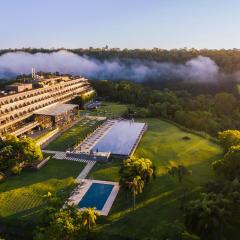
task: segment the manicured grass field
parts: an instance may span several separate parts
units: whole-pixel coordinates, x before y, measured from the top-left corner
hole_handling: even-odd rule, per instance
[[[139,121],[148,122],[148,130],[144,135],[134,155],[151,159],[157,168],[157,177],[150,184],[146,186],[143,193],[137,197],[137,207],[134,212],[132,208],[133,203],[131,195],[124,192],[120,191],[108,217],[101,217],[96,231],[102,230],[106,235],[110,234],[143,239],[160,239],[169,227],[176,225],[175,221],[183,222],[183,213],[179,208],[183,192],[183,188],[187,189],[187,200],[200,193],[204,184],[215,177],[210,163],[222,156],[222,151],[219,146],[210,141],[190,133],[186,133],[175,126],[171,124],[158,119],[144,119]],[[7,181],[0,185],[0,214],[3,218],[12,222],[18,219],[36,219],[43,203],[42,196],[49,191],[55,193],[65,192],[67,194],[73,187],[74,179],[80,172],[84,166],[82,163],[62,160],[51,160],[39,172],[24,172],[18,176],[10,177]],[[48,145],[47,149],[64,151],[72,144],[84,137],[87,131],[91,131],[87,122],[85,125],[81,123],[74,126],[53,142]],[[96,164],[92,170],[89,177],[94,179],[101,180],[118,181],[119,177],[118,173],[121,162],[119,159],[112,162],[104,164]],[[104,103],[102,107],[91,112],[92,115],[98,115],[110,117],[117,117],[127,110],[127,106],[115,103]],[[185,178],[182,184],[178,183],[177,179],[172,177],[167,174],[167,167],[180,163],[192,170],[193,174]],[[190,140],[183,140],[187,135]]]
[[[147,119],[142,121],[147,122],[149,127],[142,139],[135,155],[151,159],[157,168],[157,178],[147,185],[143,193],[137,197],[137,208],[134,212],[132,209],[132,196],[128,195],[124,192],[120,192],[108,217],[102,220],[103,225],[98,228],[107,233],[140,238],[149,237],[152,239],[159,239],[170,226],[174,226],[175,219],[183,223],[183,212],[179,210],[180,204],[180,199],[182,195],[182,189],[187,188],[189,192],[186,199],[190,199],[194,194],[199,194],[203,185],[214,177],[214,173],[211,168],[211,162],[222,156],[222,151],[219,146],[203,138],[183,131],[173,125],[158,119]],[[117,181],[120,162],[113,162],[105,165],[101,164],[96,165],[91,174],[91,178]],[[182,184],[178,183],[177,179],[172,177],[167,174],[167,168],[173,164],[180,164],[180,162],[192,170],[193,174],[185,178]],[[188,136],[191,140],[184,140],[183,136]]]
[[[50,150],[65,151],[70,147],[71,147],[76,143],[81,141],[98,126],[100,122],[99,121],[84,119],[77,124],[72,127],[65,132],[59,137],[50,143],[45,149]]]
[[[128,110],[127,105],[111,102],[103,102],[101,107],[97,109],[90,112],[91,115],[94,115],[105,116],[109,118],[115,118],[120,116],[126,111]]]
[[[57,160],[51,159],[43,168],[36,172],[23,171],[19,176],[12,176],[7,179],[4,183],[0,184],[0,215],[3,219],[7,220],[11,220],[11,224],[16,220],[32,219],[32,216],[35,216],[41,208],[41,206],[43,203],[43,196],[49,192],[56,194],[67,194],[71,190],[74,185],[74,181],[75,177],[79,174],[85,165],[82,163],[64,160]]]

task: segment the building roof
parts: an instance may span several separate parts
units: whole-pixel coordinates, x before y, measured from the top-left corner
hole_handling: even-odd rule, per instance
[[[6,84],[6,88],[8,86],[28,86],[33,84],[31,83],[22,83],[17,82],[7,85]]]
[[[58,104],[39,110],[33,113],[36,114],[40,115],[57,116],[63,114],[66,112],[71,110],[77,107],[78,107],[78,105],[72,104],[66,104],[58,103]]]

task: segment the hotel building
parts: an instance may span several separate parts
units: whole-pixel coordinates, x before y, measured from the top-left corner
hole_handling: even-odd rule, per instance
[[[77,96],[82,96],[86,97],[95,93],[88,80],[82,77],[57,76],[49,79],[35,79],[27,83],[15,83],[6,87],[7,92],[2,92],[0,96],[0,135],[6,133],[13,134],[18,136],[40,126],[45,125],[46,127],[57,126],[61,126],[75,119],[78,106],[71,104],[66,104]]]

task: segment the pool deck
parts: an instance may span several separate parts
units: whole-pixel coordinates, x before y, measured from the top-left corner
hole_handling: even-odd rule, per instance
[[[113,126],[115,124],[119,121],[117,120],[108,120],[101,125],[92,133],[83,140],[74,150],[75,151],[77,151],[85,153],[90,153],[91,149],[97,144],[100,139],[101,139],[106,135],[107,135]]]
[[[91,187],[92,183],[109,184],[111,184],[114,186],[111,193],[110,194],[102,209],[99,212],[101,215],[106,216],[108,215],[110,210],[117,195],[119,190],[119,183],[117,182],[106,181],[94,180],[85,179],[83,180],[82,180],[81,184],[76,187],[69,198],[67,203],[70,204],[76,205],[77,206],[89,189]],[[82,208],[78,209],[80,210],[80,211],[84,209]]]

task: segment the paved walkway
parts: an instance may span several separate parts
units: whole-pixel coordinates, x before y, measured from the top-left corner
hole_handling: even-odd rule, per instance
[[[96,162],[94,161],[92,161],[88,163],[87,164],[80,174],[78,176],[76,179],[78,182],[82,182],[80,181],[86,178],[88,174],[91,170],[95,164]]]
[[[53,156],[55,159],[64,160],[76,161],[86,163],[92,163],[94,162],[95,164],[95,161],[88,160],[77,158],[71,157],[67,157],[65,152],[59,151],[46,150],[42,150],[42,152],[47,153],[54,154],[54,156]]]

